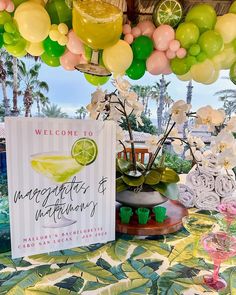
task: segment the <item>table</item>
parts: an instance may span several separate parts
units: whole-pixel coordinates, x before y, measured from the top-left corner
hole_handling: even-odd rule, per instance
[[[184,228],[176,233],[162,236],[140,237],[125,235],[117,235],[116,241],[105,244],[99,244],[39,255],[12,260],[9,253],[0,254],[0,294],[19,295],[43,295],[50,294],[67,295],[82,294],[86,295],[109,294],[114,295],[147,294],[175,295],[179,294],[190,295],[209,294],[236,295],[236,258],[233,258],[222,265],[221,274],[228,283],[228,288],[220,293],[214,292],[202,286],[202,276],[212,271],[213,267],[212,263],[208,258],[203,249],[199,249],[197,258],[192,256],[193,243],[194,239]]]

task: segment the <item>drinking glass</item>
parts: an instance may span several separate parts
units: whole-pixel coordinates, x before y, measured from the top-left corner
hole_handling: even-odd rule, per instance
[[[98,50],[107,48],[117,43],[120,38],[122,31],[122,24],[123,20],[122,15],[122,11],[117,7],[109,3],[104,2],[100,0],[77,0],[73,2],[72,20],[73,24],[73,28],[75,32],[78,36],[85,44],[93,49],[91,61],[91,65],[79,65],[77,67],[80,71],[101,76],[107,76],[112,74],[104,68],[98,64]]]
[[[215,223],[215,219],[213,217],[209,217],[209,216],[196,213],[191,213],[187,216],[183,217],[182,221],[185,228],[189,233],[193,235],[194,239],[193,254],[193,256],[196,256],[201,235],[205,233],[211,231]]]
[[[214,271],[212,275],[204,275],[204,284],[213,289],[218,291],[228,286],[225,280],[219,277],[220,264],[224,261],[236,255],[236,237],[234,237],[225,232],[217,232],[215,233],[210,233],[206,235],[202,238],[202,244],[204,248],[213,261],[214,265]]]

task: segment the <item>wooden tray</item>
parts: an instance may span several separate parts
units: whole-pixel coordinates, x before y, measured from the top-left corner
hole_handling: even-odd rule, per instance
[[[176,201],[169,200],[159,206],[166,207],[167,211],[166,215],[169,217],[162,223],[157,223],[155,220],[155,215],[151,212],[151,218],[146,225],[142,225],[138,224],[138,218],[135,212],[136,208],[133,208],[133,215],[129,224],[122,224],[119,215],[119,206],[117,206],[116,219],[116,231],[122,233],[133,235],[147,236],[150,235],[161,235],[166,234],[173,233],[181,229],[182,225],[182,218],[187,215],[188,215],[188,211],[180,202]]]

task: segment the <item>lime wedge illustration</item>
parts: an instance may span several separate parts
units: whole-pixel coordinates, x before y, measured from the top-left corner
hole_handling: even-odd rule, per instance
[[[72,147],[71,152],[72,157],[76,160],[78,164],[85,166],[85,165],[89,165],[94,162],[97,157],[98,151],[97,145],[95,141],[89,138],[80,138],[74,143]]]
[[[163,0],[159,2],[158,2],[154,9],[153,14],[153,20],[156,26],[158,26],[162,24],[167,24],[173,27],[175,27],[181,20],[183,15],[183,11],[182,6],[179,1],[175,0]]]

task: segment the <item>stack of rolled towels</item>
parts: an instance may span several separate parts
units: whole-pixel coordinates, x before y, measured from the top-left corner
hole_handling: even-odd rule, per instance
[[[214,167],[198,166],[194,166],[186,177],[185,184],[181,183],[178,185],[180,194],[179,200],[186,208],[196,207],[200,209],[209,210],[214,210],[221,203],[225,203],[233,201],[236,201],[236,185],[235,176],[233,171],[227,171]]]

